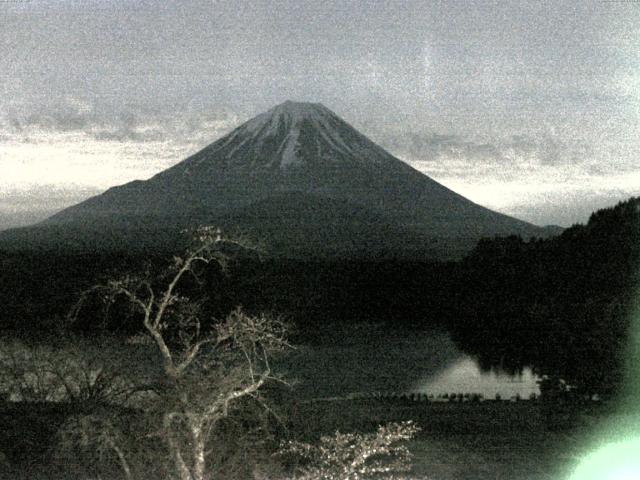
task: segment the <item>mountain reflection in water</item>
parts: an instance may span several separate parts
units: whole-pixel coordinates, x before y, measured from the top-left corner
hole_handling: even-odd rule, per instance
[[[538,377],[532,373],[531,368],[526,368],[518,375],[513,376],[503,372],[493,371],[482,371],[476,361],[466,355],[455,361],[442,371],[436,375],[416,383],[412,391],[423,393],[435,396],[454,393],[476,393],[481,394],[486,398],[495,398],[497,394],[504,398],[510,398],[516,396],[523,398],[528,398],[533,394],[539,395],[540,391],[537,383]]]
[[[379,392],[400,394],[418,392],[436,396],[446,393],[480,393],[486,398],[495,398],[496,392],[506,399],[519,394],[521,398],[529,398],[530,394],[539,392],[535,377],[528,368],[519,376],[511,376],[505,373],[483,372],[475,361],[457,347],[445,331],[405,332],[399,331],[389,332],[373,330],[354,332],[320,345],[301,346],[289,352],[275,362],[278,370],[293,383],[298,395],[307,398],[318,398]]]

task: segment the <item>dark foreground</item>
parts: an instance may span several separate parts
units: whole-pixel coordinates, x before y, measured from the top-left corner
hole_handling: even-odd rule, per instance
[[[552,405],[539,402],[523,401],[519,402],[445,403],[424,404],[404,401],[388,402],[364,401],[340,405],[314,404],[312,418],[322,419],[324,430],[331,431],[336,429],[371,430],[377,424],[387,421],[412,419],[423,429],[409,447],[414,455],[414,469],[412,478],[438,480],[527,480],[566,479],[575,467],[576,463],[593,442],[593,433],[600,423],[611,416],[604,405]]]
[[[413,402],[405,400],[366,400],[313,401],[293,404],[286,409],[286,429],[289,435],[311,440],[335,431],[373,431],[377,425],[390,421],[414,420],[422,430],[409,446],[414,455],[414,469],[410,478],[441,480],[522,480],[567,479],[579,459],[597,439],[594,435],[600,422],[613,419],[606,406],[599,404],[577,405],[553,405],[536,402],[429,403]],[[89,478],[83,468],[70,462],[56,461],[52,454],[55,432],[69,413],[69,405],[49,404],[4,403],[0,408],[0,453],[0,470],[2,479],[45,479]]]

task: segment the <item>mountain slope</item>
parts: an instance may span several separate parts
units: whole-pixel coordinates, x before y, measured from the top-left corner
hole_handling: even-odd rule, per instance
[[[260,226],[256,219],[261,216],[271,222],[277,217],[281,230],[301,229],[300,218],[310,219],[307,210],[327,210],[321,222],[305,221],[299,236],[299,242],[315,244],[329,226],[341,226],[332,238],[339,242],[354,243],[354,232],[366,232],[370,239],[401,231],[406,237],[465,239],[477,239],[484,236],[519,234],[525,236],[544,236],[546,230],[477,205],[424,175],[384,150],[320,104],[285,102],[243,124],[230,133],[187,159],[145,181],[136,181],[116,187],[56,214],[40,224],[39,228],[65,227],[109,228],[113,231],[136,229],[143,222],[148,230],[164,230],[206,222],[214,222],[237,227]],[[342,205],[340,215],[334,216],[336,205]],[[366,241],[357,248],[367,249]]]

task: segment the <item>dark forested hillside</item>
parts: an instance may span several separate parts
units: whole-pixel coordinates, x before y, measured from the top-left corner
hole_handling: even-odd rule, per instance
[[[253,312],[267,311],[280,316],[296,325],[296,336],[301,340],[320,340],[328,326],[358,322],[386,323],[391,329],[441,324],[441,308],[448,294],[449,264],[421,261],[345,259],[261,259],[245,257],[234,258],[224,273],[215,267],[201,273],[199,282],[185,282],[181,293],[194,298],[204,298],[207,316],[221,318],[238,304]],[[0,274],[0,324],[4,330],[19,330],[29,334],[63,326],[65,317],[84,288],[132,273],[161,271],[178,251],[157,252],[153,255],[128,252],[114,252],[95,254],[36,252],[0,252],[2,267]],[[86,309],[83,319],[84,325],[74,325],[83,329],[103,328],[126,332],[131,321],[126,310],[119,310],[118,304],[112,305],[106,319],[103,305],[97,304]]]
[[[594,213],[587,224],[574,226],[556,238],[526,242],[517,237],[481,241],[469,257],[458,265],[457,307],[451,310],[450,325],[456,338],[464,349],[477,354],[486,366],[496,366],[516,370],[525,365],[533,365],[540,374],[560,378],[587,391],[603,393],[613,391],[620,383],[630,324],[630,316],[637,284],[640,247],[640,199],[631,199],[614,207]]]

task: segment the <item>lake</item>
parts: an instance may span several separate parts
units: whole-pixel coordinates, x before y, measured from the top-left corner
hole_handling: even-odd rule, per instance
[[[482,371],[475,360],[458,349],[447,333],[442,331],[418,332],[384,332],[378,328],[364,331],[357,331],[335,339],[329,344],[299,347],[277,361],[277,367],[290,379],[295,379],[295,387],[301,396],[308,398],[319,398],[378,392],[389,393],[405,393],[416,392],[436,395],[456,393],[480,393],[486,398],[494,398],[498,393],[503,399],[518,395],[526,399],[533,393],[539,393],[536,376],[527,368],[516,377],[503,373]]]

